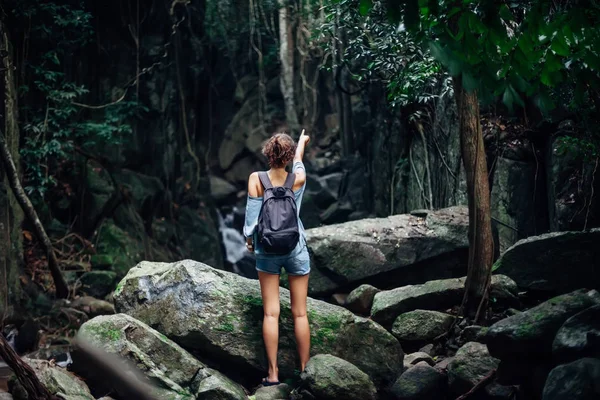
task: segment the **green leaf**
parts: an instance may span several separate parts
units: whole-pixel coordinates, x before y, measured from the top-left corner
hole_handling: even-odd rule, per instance
[[[507,21],[512,21],[514,18],[512,13],[506,4],[502,4],[500,7],[499,12],[500,17],[504,20]]]
[[[551,47],[552,50],[557,54],[561,56],[568,57],[570,54],[568,46],[562,41],[558,38],[563,36],[559,34],[557,34],[557,35],[552,42]]]
[[[373,6],[373,4],[372,0],[360,0],[359,7],[359,11],[360,15],[365,16],[369,13]]]

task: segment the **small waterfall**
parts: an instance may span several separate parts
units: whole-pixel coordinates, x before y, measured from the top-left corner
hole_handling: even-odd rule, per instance
[[[234,214],[238,211],[234,206],[232,212],[228,213],[223,217],[220,210],[218,213],[219,226],[226,254],[226,260],[233,265],[236,264],[249,254],[245,245],[245,239],[242,233],[241,233],[233,227],[234,219]]]

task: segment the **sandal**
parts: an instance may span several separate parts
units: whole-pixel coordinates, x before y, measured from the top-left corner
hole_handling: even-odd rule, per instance
[[[267,379],[269,378],[263,378],[262,383],[262,385],[266,387],[269,386],[275,386],[280,384],[280,382],[279,381],[271,382]]]

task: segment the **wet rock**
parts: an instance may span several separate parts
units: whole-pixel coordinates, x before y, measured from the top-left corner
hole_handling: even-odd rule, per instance
[[[321,354],[311,358],[301,376],[302,381],[307,385],[309,389],[317,398],[325,400],[335,400],[339,399],[356,400],[363,400],[376,399],[376,389],[368,375],[363,372],[355,366],[344,360],[331,355]]]
[[[571,293],[555,297],[539,305],[521,313],[502,320],[494,324],[488,329],[485,339],[487,345],[492,356],[502,359],[526,358],[531,359],[537,358],[544,359],[550,357],[552,350],[552,344],[557,332],[566,320],[589,307],[600,303],[600,294],[596,291],[577,290]]]
[[[353,290],[348,296],[345,306],[351,311],[358,314],[365,315],[369,315],[372,305],[374,297],[376,293],[380,292],[380,290],[370,285],[364,284]]]
[[[201,353],[204,357],[226,363],[233,369],[247,368],[254,373],[263,373],[267,365],[262,336],[263,306],[258,282],[190,260],[170,264],[143,262],[137,265],[119,284],[115,292],[115,303],[119,312],[124,312],[154,327],[187,349]],[[403,352],[397,340],[381,326],[370,320],[356,316],[343,308],[308,298],[308,317],[311,328],[311,349],[314,355],[327,352],[354,364],[373,379],[377,385],[389,383],[402,367]],[[297,353],[288,290],[280,288],[281,313],[280,318],[279,366],[281,374],[291,376],[297,365]]]

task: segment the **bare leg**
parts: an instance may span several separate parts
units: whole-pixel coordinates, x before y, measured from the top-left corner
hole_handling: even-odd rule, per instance
[[[278,378],[277,355],[278,347],[279,329],[278,325],[280,312],[279,293],[279,275],[275,274],[270,274],[258,271],[264,310],[263,329],[263,337],[266,349],[268,361],[268,376],[267,378],[269,382],[277,382]]]
[[[310,330],[307,315],[307,295],[309,275],[301,276],[295,276],[289,275],[289,282],[292,313],[294,320],[294,328],[301,367],[301,371],[304,371],[306,365],[310,357]]]

